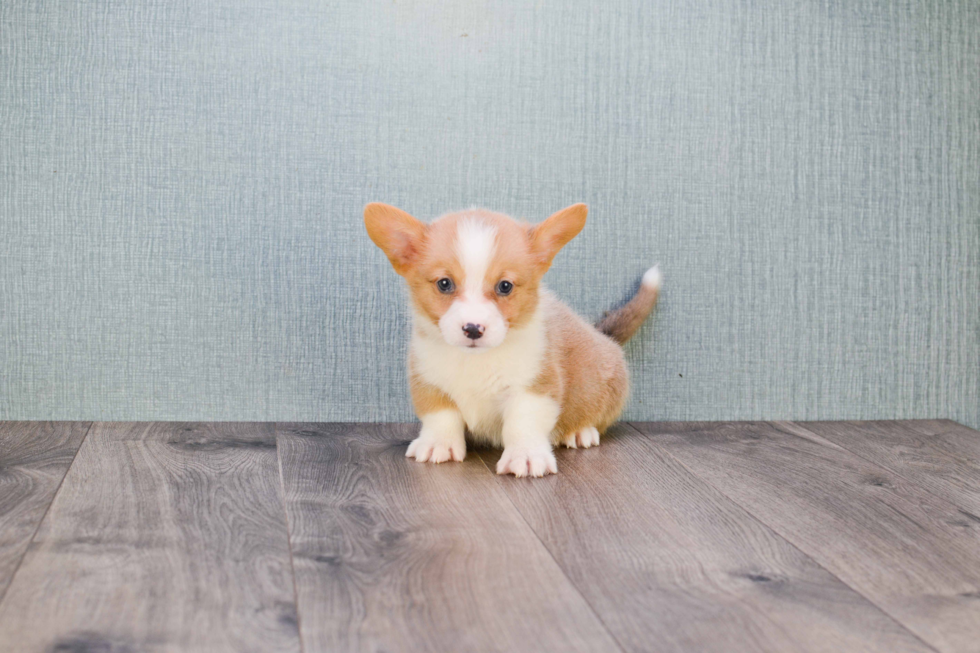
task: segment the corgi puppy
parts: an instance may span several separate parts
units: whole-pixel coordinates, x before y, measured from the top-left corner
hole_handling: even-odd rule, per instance
[[[662,278],[657,266],[646,271],[637,295],[592,327],[545,288],[541,280],[559,250],[583,229],[587,214],[586,204],[574,204],[533,227],[498,213],[476,209],[447,214],[427,225],[396,207],[373,202],[365,207],[364,218],[368,234],[409,286],[413,319],[409,359],[410,390],[414,408],[422,426],[405,454],[421,462],[463,461],[467,440],[504,449],[496,473],[539,477],[558,471],[553,446],[588,448],[599,444],[600,434],[619,417],[628,396],[628,373],[621,347],[637,330],[657,302]]]

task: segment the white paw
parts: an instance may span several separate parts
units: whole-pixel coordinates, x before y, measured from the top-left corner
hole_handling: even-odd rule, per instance
[[[427,433],[423,433],[409,444],[406,453],[406,457],[413,457],[419,462],[425,462],[440,463],[452,460],[460,462],[464,460],[466,453],[465,439],[451,438],[436,436]]]
[[[530,476],[541,477],[550,474],[557,473],[557,462],[550,446],[529,447],[511,446],[505,448],[496,468],[497,474],[512,474],[518,477]]]
[[[600,435],[598,431],[595,427],[586,427],[574,432],[570,433],[563,437],[562,443],[565,447],[572,448],[588,448],[599,445]]]

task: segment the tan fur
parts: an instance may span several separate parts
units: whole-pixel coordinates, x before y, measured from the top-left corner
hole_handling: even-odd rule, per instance
[[[563,245],[562,234],[546,236],[556,229],[539,231],[537,251],[530,227],[504,215],[487,211],[476,211],[446,215],[427,225],[412,218],[413,222],[405,220],[405,213],[393,207],[373,202],[364,211],[370,237],[389,257],[396,271],[406,279],[414,306],[435,324],[451,304],[455,296],[440,293],[434,284],[439,278],[448,277],[457,281],[462,277],[462,263],[455,258],[453,243],[459,222],[466,215],[474,215],[497,228],[497,253],[484,284],[484,296],[495,302],[510,326],[521,326],[537,307],[539,281],[547,266],[558,250],[550,251],[558,241]],[[516,285],[510,296],[500,297],[495,294],[494,287],[501,278],[506,278]]]
[[[537,256],[537,263],[542,275],[549,269],[554,258],[558,251],[571,240],[584,228],[588,210],[585,204],[580,203],[568,207],[554,214],[540,224],[533,227],[530,232],[533,243],[533,249]]]
[[[454,242],[460,220],[476,218],[496,228],[495,252],[482,283],[483,296],[494,303],[510,329],[522,327],[540,310],[543,314],[545,345],[540,371],[528,391],[553,398],[560,407],[560,416],[550,436],[553,444],[583,428],[594,427],[603,433],[619,416],[628,397],[629,379],[622,348],[541,287],[541,280],[559,250],[583,228],[588,210],[583,203],[570,206],[533,227],[498,213],[476,210],[447,215],[426,226],[398,209],[381,204],[369,204],[365,210],[365,221],[372,240],[385,251],[397,272],[405,278],[417,313],[435,325],[451,306],[456,294],[440,294],[435,282],[445,276],[460,284],[464,264],[456,258]],[[629,304],[605,319],[600,327],[622,343],[634,333],[656,300],[656,291],[644,288]],[[444,391],[426,382],[416,373],[417,361],[410,359],[411,394],[416,411],[420,416],[456,406]],[[515,290],[508,296],[497,296],[495,286],[502,278],[512,282]]]
[[[450,397],[436,387],[428,383],[414,372],[415,365],[411,357],[409,362],[410,392],[414,409],[417,415],[423,415],[450,408],[456,408],[455,404]]]
[[[553,295],[546,293],[541,305],[546,312],[547,344],[546,362],[532,389],[555,399],[562,406],[559,420],[552,434],[553,443],[558,443],[568,434],[592,425],[602,433],[619,417],[628,396],[629,378],[622,349],[576,314]]]
[[[624,344],[636,333],[656,304],[659,294],[659,288],[642,285],[636,295],[626,304],[618,309],[609,312],[596,326],[599,331],[607,335],[620,344]]]
[[[402,275],[416,263],[425,230],[425,226],[407,213],[395,207],[380,203],[370,203],[365,208],[364,215],[365,223],[369,236],[376,245],[385,252],[395,270]]]

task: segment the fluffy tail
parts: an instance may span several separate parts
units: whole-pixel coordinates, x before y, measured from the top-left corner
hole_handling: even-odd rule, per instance
[[[654,266],[644,273],[639,291],[631,300],[621,307],[608,313],[596,326],[599,331],[609,336],[620,344],[624,344],[635,334],[654,307],[657,301],[662,283],[662,275],[658,266]]]

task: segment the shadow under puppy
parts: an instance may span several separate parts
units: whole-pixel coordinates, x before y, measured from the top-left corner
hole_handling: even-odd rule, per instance
[[[413,312],[409,373],[413,405],[422,425],[419,436],[409,446],[406,454],[420,462],[463,461],[467,439],[504,449],[496,473],[538,477],[558,472],[552,446],[589,447],[599,444],[599,436],[620,415],[630,390],[622,346],[637,330],[657,302],[662,277],[657,266],[646,271],[638,292],[627,304],[606,316],[597,326],[591,326],[545,288],[541,281],[558,251],[584,228],[588,207],[577,203],[532,226],[498,213],[476,209],[447,214],[427,225],[395,207],[373,202],[365,207],[364,218],[369,236],[408,284]]]

